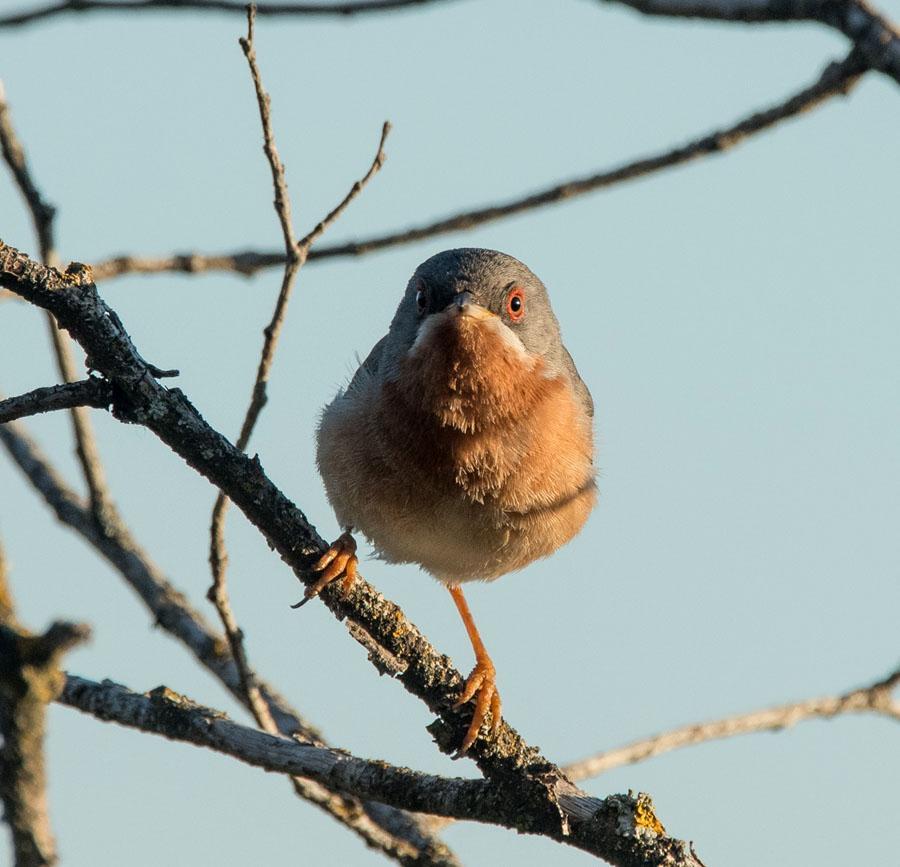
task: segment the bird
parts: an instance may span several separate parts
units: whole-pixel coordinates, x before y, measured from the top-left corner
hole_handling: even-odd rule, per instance
[[[457,754],[465,756],[487,721],[489,736],[497,736],[502,714],[495,667],[483,643],[461,588],[468,581],[491,581],[554,552],[580,532],[596,501],[592,398],[565,346],[544,284],[526,265],[509,255],[489,249],[461,248],[437,253],[418,266],[409,281],[386,335],[379,340],[346,386],[324,407],[317,432],[317,462],[329,502],[344,532],[310,568],[319,578],[307,588],[302,604],[337,579],[346,594],[357,577],[356,531],[370,541],[377,557],[388,562],[417,564],[449,589],[471,642],[476,662],[453,707],[475,701],[472,719]]]

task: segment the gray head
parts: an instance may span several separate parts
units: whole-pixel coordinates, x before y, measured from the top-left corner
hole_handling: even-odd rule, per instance
[[[444,251],[433,256],[419,266],[410,280],[391,325],[391,354],[395,359],[405,354],[414,343],[420,327],[429,316],[445,309],[451,304],[461,302],[462,293],[470,293],[467,299],[497,315],[521,341],[527,352],[542,356],[551,369],[560,370],[565,366],[558,322],[552,311],[545,286],[522,262],[501,252],[475,248],[464,248]]]

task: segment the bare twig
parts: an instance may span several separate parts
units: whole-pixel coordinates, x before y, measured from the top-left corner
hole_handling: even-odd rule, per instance
[[[360,179],[356,181],[341,202],[321,221],[300,240],[298,246],[301,251],[306,251],[306,259],[317,254],[311,249],[316,242],[337,220],[343,213],[349,205],[362,191],[373,177],[382,167],[386,159],[384,148],[386,141],[391,129],[390,121],[385,121],[383,125],[377,152],[366,174]]]
[[[613,768],[636,763],[673,750],[713,740],[762,731],[780,731],[804,720],[816,718],[830,718],[849,713],[875,713],[900,721],[900,702],[890,694],[900,681],[900,667],[888,676],[866,687],[853,690],[842,695],[812,699],[698,724],[684,726],[604,752],[565,766],[563,769],[572,780],[581,780],[596,776]]]
[[[70,411],[70,415],[76,448],[76,452],[88,490],[93,516],[101,528],[110,529],[114,510],[106,481],[105,474],[88,413],[82,406],[73,406]],[[64,383],[72,383],[79,379],[71,349],[70,338],[64,334],[53,317],[48,314],[46,322],[60,376]]]
[[[11,14],[0,18],[0,27],[18,26],[70,13],[84,13],[105,11],[136,12],[157,10],[182,11],[208,11],[230,13],[243,13],[247,5],[241,0],[57,0],[57,2]],[[273,2],[259,3],[258,10],[259,15],[286,16],[349,16],[390,11],[434,4],[448,0],[356,0],[356,2],[322,3]]]
[[[121,521],[114,522],[115,532],[109,535],[100,532],[89,510],[65,484],[18,422],[0,426],[0,442],[62,523],[70,527],[98,551],[122,576],[142,600],[157,624],[183,643],[203,666],[221,682],[245,707],[247,702],[235,663],[225,639],[213,630],[137,544]],[[301,795],[332,815],[360,836],[365,842],[401,862],[413,851],[418,864],[450,865],[456,863],[452,853],[429,829],[423,819],[389,808],[338,795],[312,781],[300,781]],[[323,736],[258,675],[251,674],[262,693],[280,733],[309,743],[324,744]]]
[[[255,19],[258,7],[252,3],[246,9],[248,24],[248,36],[240,38],[239,43],[248,63],[256,95],[264,139],[264,149],[271,171],[275,193],[274,205],[282,230],[286,255],[290,257],[295,255],[296,243],[291,215],[291,204],[287,189],[284,167],[275,143],[271,122],[271,100],[263,85],[256,57],[254,40],[255,28]]]
[[[34,223],[42,259],[49,264],[57,264],[48,261],[50,253],[53,249],[52,224],[56,209],[44,199],[31,178],[23,148],[15,132],[2,81],[0,81],[0,145],[5,160],[13,175],[15,182],[25,199]]]
[[[237,443],[238,449],[245,450],[260,412],[267,401],[267,383],[278,339],[299,266],[284,168],[277,150],[271,125],[271,100],[264,88],[256,58],[254,39],[256,7],[251,5],[247,7],[248,35],[240,40],[240,44],[248,63],[256,95],[263,133],[264,149],[271,170],[275,196],[274,205],[283,234],[286,262],[282,283],[272,319],[265,331],[264,345],[250,402]],[[212,512],[210,531],[210,551],[209,558],[212,574],[212,582],[207,595],[218,613],[236,663],[247,702],[259,726],[267,733],[278,731],[250,673],[241,630],[232,609],[227,588],[227,552],[224,536],[224,522],[228,504],[228,498],[219,490]]]
[[[0,401],[0,424],[35,414],[72,408],[78,406],[101,408],[107,408],[111,405],[113,398],[111,386],[104,380],[93,377],[81,381],[59,385],[39,388],[27,393]]]
[[[59,265],[53,239],[53,221],[56,210],[45,202],[31,176],[23,147],[15,132],[3,90],[0,86],[0,141],[5,159],[28,206],[39,243],[42,261],[51,266]],[[72,405],[70,412],[76,451],[90,496],[93,514],[99,525],[104,528],[109,523],[112,506],[102,465],[88,414],[82,406]],[[60,376],[64,383],[74,382],[79,378],[71,350],[69,338],[61,332],[54,318],[48,312],[46,322]]]
[[[859,53],[854,50],[843,61],[830,63],[815,83],[772,107],[750,115],[730,126],[704,135],[682,146],[605,171],[565,182],[508,202],[466,211],[415,227],[340,244],[314,248],[309,255],[310,262],[339,257],[358,256],[452,232],[469,229],[523,212],[554,204],[728,150],[749,137],[814,108],[834,96],[847,94],[867,68]],[[94,277],[99,281],[126,274],[137,273],[231,271],[249,276],[262,269],[284,264],[285,256],[277,252],[244,251],[220,254],[184,253],[160,258],[124,255],[105,260],[93,265]]]
[[[258,460],[249,458],[209,426],[180,390],[162,387],[151,374],[115,313],[99,296],[90,280],[74,281],[0,242],[0,284],[32,303],[51,310],[90,355],[96,368],[117,387],[117,417],[144,426],[230,497],[304,583],[314,582],[308,565],[324,551],[325,543],[299,509],[269,480]],[[675,867],[699,864],[687,843],[665,835],[648,802],[615,795],[599,801],[576,788],[555,765],[523,741],[504,719],[496,736],[476,741],[468,754],[504,796],[500,807],[520,831],[543,835],[626,867],[665,864]],[[454,707],[464,679],[445,655],[439,653],[395,605],[359,577],[347,595],[331,586],[322,590],[321,601],[341,619],[359,624],[370,638],[407,667],[396,678],[439,717],[428,729],[441,750],[450,755],[456,752],[470,721],[471,709]]]
[[[602,0],[622,3],[645,15],[726,21],[751,24],[796,21],[817,22],[840,31],[852,41],[865,59],[868,67],[882,72],[900,82],[900,34],[896,25],[864,0],[824,0],[818,3],[805,0]]]
[[[236,445],[241,452],[246,449],[259,416],[267,401],[267,386],[278,342],[297,275],[305,262],[311,246],[340,215],[380,168],[385,160],[384,145],[390,124],[385,123],[376,155],[366,175],[354,185],[338,206],[298,243],[296,239],[291,216],[291,203],[283,165],[277,149],[271,122],[271,100],[264,87],[256,56],[254,41],[255,7],[251,6],[247,9],[249,35],[239,41],[248,63],[257,99],[264,140],[264,151],[270,166],[275,194],[274,206],[281,226],[285,249],[285,267],[280,290],[272,317],[264,332],[264,342],[250,401]],[[211,517],[209,558],[213,578],[208,597],[217,610],[232,651],[250,707],[259,725],[270,734],[277,730],[255,684],[247,663],[242,632],[233,613],[227,590],[227,551],[224,538],[224,521],[229,500],[220,490],[217,496]]]
[[[44,867],[58,862],[47,806],[45,765],[43,745],[45,729],[46,705],[58,695],[63,686],[64,676],[58,669],[59,661],[67,650],[88,638],[90,630],[84,625],[56,622],[41,636],[32,635],[20,627],[15,618],[2,550],[0,550],[0,737],[0,795],[5,820],[11,828],[15,867]]]

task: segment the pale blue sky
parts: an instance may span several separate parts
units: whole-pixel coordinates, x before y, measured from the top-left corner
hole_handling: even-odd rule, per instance
[[[525,738],[562,763],[676,725],[863,685],[896,666],[900,563],[900,304],[896,259],[900,88],[872,74],[850,95],[717,157],[550,209],[364,258],[309,266],[300,276],[271,385],[271,400],[252,443],[271,476],[329,537],[337,532],[315,470],[312,434],[319,409],[383,332],[414,265],[448,245],[493,246],[523,259],[547,284],[569,348],[595,398],[601,498],[584,534],[552,558],[467,595],[497,668],[506,716]],[[848,47],[839,35],[811,25],[748,28],[646,19],[618,7],[578,0],[562,3],[484,0],[350,21],[260,20],[257,47],[301,232],[332,206],[371,161],[383,119],[394,122],[385,168],[328,237],[332,241],[405,226],[661,150],[726,123],[808,84]],[[280,246],[250,79],[237,42],[245,23],[236,17],[162,14],[65,19],[0,35],[0,74],[39,186],[58,207],[57,236],[62,257],[90,261],[114,253]],[[64,863],[75,867],[258,863],[379,863],[351,835],[291,796],[287,782],[209,753],[140,735],[55,707],[50,713],[50,799]],[[587,784],[591,792],[649,791],[670,833],[693,840],[709,865],[889,863],[896,841],[879,831],[899,810],[900,737],[895,723],[860,716],[698,747],[608,774]],[[236,511],[229,519],[232,594],[254,664],[339,745],[357,753],[445,774],[474,774],[474,766],[440,756],[424,728],[431,718],[399,685],[375,676],[362,651],[320,605],[292,611],[298,583]],[[145,690],[161,683],[245,719],[220,688],[150,621],[118,577],[53,520],[5,459],[0,461],[0,526],[23,619],[37,628],[62,615],[94,624],[94,642],[68,659],[72,672]],[[251,281],[229,275],[133,277],[100,286],[149,360],[183,371],[179,383],[213,425],[236,434],[280,276],[272,270]],[[207,525],[215,492],[147,432],[96,413],[95,419],[115,498],[141,541],[196,604],[205,608]],[[417,570],[364,561],[363,572],[466,671],[472,653],[447,593]],[[41,318],[24,304],[0,304],[0,388],[12,394],[55,381]],[[584,853],[498,829],[458,824],[444,833],[465,863],[588,864]],[[4,171],[0,175],[0,238],[34,252],[26,213]],[[64,417],[34,419],[30,427],[74,481],[77,477]],[[900,0],[881,6],[900,19]]]

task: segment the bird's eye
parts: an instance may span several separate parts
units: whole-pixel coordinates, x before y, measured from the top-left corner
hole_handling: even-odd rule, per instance
[[[524,290],[520,287],[515,287],[508,294],[506,306],[506,311],[512,321],[519,321],[524,317],[525,311],[525,297]]]
[[[425,290],[420,288],[416,294],[416,305],[417,309],[420,314],[424,313],[427,306],[427,296]]]

